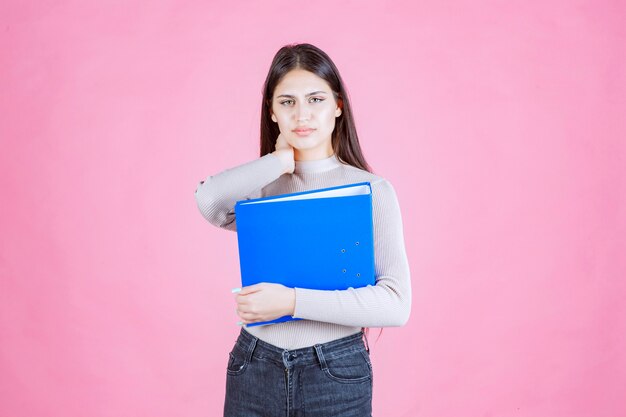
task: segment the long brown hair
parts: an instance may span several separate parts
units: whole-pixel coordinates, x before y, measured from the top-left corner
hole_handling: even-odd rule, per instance
[[[263,87],[263,99],[261,112],[260,135],[260,157],[275,151],[275,143],[280,131],[278,125],[271,120],[272,97],[276,86],[288,72],[294,69],[302,69],[313,73],[323,79],[329,84],[334,97],[342,111],[341,115],[337,117],[332,135],[332,147],[338,159],[348,164],[367,171],[372,172],[363,155],[359,142],[349,98],[343,81],[336,66],[327,54],[315,46],[308,43],[286,45],[280,48],[273,59]]]

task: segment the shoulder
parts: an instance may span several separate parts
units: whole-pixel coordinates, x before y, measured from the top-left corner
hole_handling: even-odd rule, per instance
[[[349,173],[353,181],[365,181],[370,182],[372,190],[372,196],[374,201],[378,201],[382,203],[386,203],[397,204],[397,197],[395,189],[390,180],[382,176],[361,169],[350,165],[345,165],[344,169]]]

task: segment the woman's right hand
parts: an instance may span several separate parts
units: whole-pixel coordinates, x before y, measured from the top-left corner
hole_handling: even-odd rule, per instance
[[[274,155],[280,158],[283,163],[284,169],[284,173],[293,173],[295,168],[294,151],[292,146],[286,141],[282,133],[280,133],[276,141]]]

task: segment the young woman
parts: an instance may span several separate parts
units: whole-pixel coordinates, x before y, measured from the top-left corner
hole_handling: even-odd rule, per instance
[[[224,416],[371,416],[373,373],[364,329],[372,327],[403,326],[408,319],[411,307],[410,271],[405,250],[401,214],[396,193],[389,181],[372,173],[362,154],[347,93],[337,68],[325,52],[307,43],[284,46],[275,55],[265,82],[261,115],[260,158],[209,176],[198,184],[195,195],[199,209],[210,224],[236,232],[235,201],[368,181],[372,188],[376,285],[339,291],[329,291],[285,287],[279,284],[262,283],[242,288],[236,295],[237,310],[242,328],[228,358]],[[262,326],[244,327],[249,323],[272,320],[285,315],[304,319]],[[281,262],[281,248],[277,246],[275,262]]]

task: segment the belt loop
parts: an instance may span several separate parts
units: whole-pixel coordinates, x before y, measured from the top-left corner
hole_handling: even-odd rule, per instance
[[[257,344],[258,338],[252,335],[252,339],[248,347],[248,353],[247,357],[248,361],[250,361],[252,357],[252,355]]]
[[[322,371],[327,369],[327,365],[321,348],[323,347],[319,344],[316,344],[314,347],[320,363]]]
[[[367,335],[363,330],[363,328],[362,328],[364,340],[365,340],[365,341],[366,350],[369,354],[370,352],[368,341]]]

